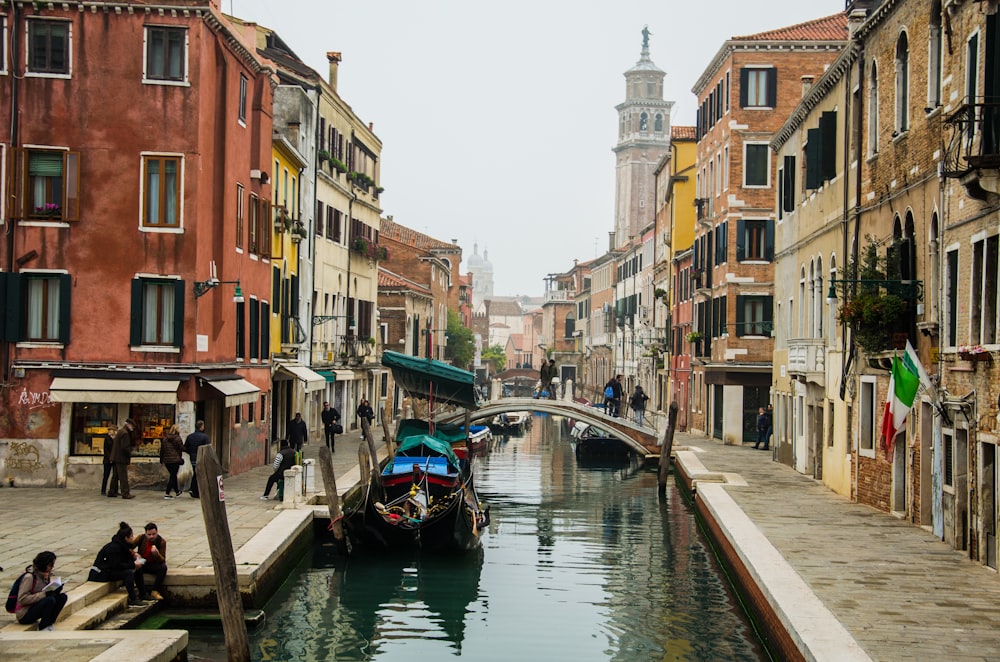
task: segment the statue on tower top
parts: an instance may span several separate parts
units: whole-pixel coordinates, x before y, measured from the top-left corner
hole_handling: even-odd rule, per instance
[[[648,25],[644,25],[642,32],[643,40],[643,50],[647,50],[649,45],[649,37],[652,33],[648,29]]]

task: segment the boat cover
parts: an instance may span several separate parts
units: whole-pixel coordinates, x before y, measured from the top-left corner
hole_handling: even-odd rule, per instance
[[[433,396],[435,401],[457,405],[470,410],[479,409],[478,393],[474,383],[475,377],[473,373],[433,359],[412,356],[392,351],[383,351],[382,364],[392,370],[394,381],[398,384],[412,397],[427,400]]]
[[[449,443],[427,435],[413,435],[402,440],[396,454],[396,458],[402,458],[408,462],[408,466],[412,467],[412,459],[416,457],[445,457],[455,468],[459,467],[459,461]]]

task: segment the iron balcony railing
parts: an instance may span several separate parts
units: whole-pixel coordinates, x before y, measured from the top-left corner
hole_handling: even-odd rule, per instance
[[[1000,101],[984,101],[964,104],[944,119],[950,133],[946,138],[946,150],[943,169],[944,176],[949,177],[960,178],[976,169],[1000,169]]]

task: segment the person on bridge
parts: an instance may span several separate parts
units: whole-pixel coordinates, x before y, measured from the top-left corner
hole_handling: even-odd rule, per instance
[[[550,359],[547,361],[543,361],[540,371],[540,383],[542,394],[547,394],[548,399],[555,399],[552,390],[552,378],[556,376],[556,368],[554,359]]]
[[[605,410],[608,415],[615,417],[620,416],[620,408],[623,391],[622,392],[621,375],[620,374],[608,381],[605,387]]]
[[[630,400],[630,404],[635,416],[635,420],[638,425],[643,425],[646,403],[649,398],[644,392],[641,386],[637,385],[633,394]]]

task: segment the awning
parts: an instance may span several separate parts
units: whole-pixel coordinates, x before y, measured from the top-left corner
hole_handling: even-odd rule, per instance
[[[56,402],[118,403],[163,404],[176,404],[179,380],[115,379],[54,377],[49,389],[49,400]]]
[[[316,372],[325,378],[328,383],[336,381],[336,377],[334,371],[326,370],[320,370]]]
[[[292,363],[282,363],[278,366],[280,371],[287,372],[304,383],[304,388],[306,392],[310,392],[323,389],[326,385],[326,380],[323,376],[304,366]]]
[[[223,395],[225,396],[225,406],[228,407],[256,402],[259,397],[260,389],[251,383],[241,378],[215,381],[208,381],[207,384]]]
[[[354,372],[350,370],[335,370],[334,373],[335,373],[336,381],[349,381],[354,380],[355,376]]]

